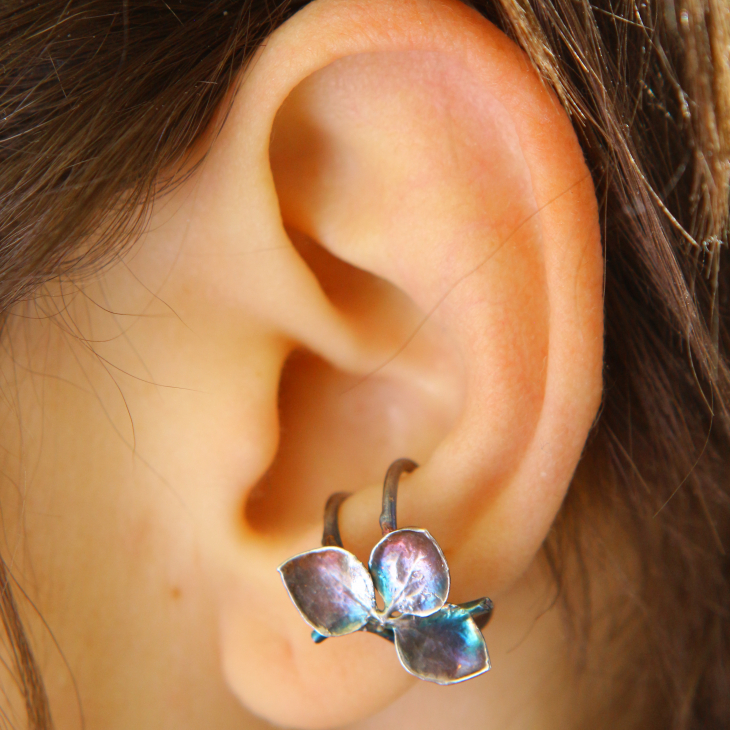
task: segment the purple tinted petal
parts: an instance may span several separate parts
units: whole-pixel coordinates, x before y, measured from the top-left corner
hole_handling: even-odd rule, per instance
[[[486,644],[480,631],[467,611],[455,605],[448,604],[439,611],[427,617],[404,616],[389,623],[395,632],[395,643],[398,656],[405,669],[416,677],[440,684],[454,684],[476,676],[488,670],[490,665]]]
[[[278,569],[292,600],[302,616],[313,629],[325,636],[338,636],[360,630],[376,606],[372,581],[365,567],[354,555],[339,547],[324,547],[295,556],[281,565]]]
[[[370,555],[369,566],[375,586],[384,599],[386,616],[394,612],[427,616],[441,608],[448,597],[450,582],[448,567],[440,547],[425,529],[401,529],[387,534],[375,547]]]

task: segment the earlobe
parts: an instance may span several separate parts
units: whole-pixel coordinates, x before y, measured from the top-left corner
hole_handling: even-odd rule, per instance
[[[210,554],[207,564],[219,594],[222,658],[230,687],[250,708],[271,720],[295,727],[329,727],[373,713],[402,694],[412,683],[388,650],[361,634],[315,647],[282,588],[275,568],[291,555],[317,546],[326,495],[343,489],[356,492],[341,508],[341,529],[346,548],[364,560],[377,540],[382,472],[393,459],[408,455],[423,464],[401,486],[400,524],[428,528],[443,548],[451,569],[451,603],[489,594],[496,599],[495,631],[499,624],[499,599],[529,569],[560,507],[600,401],[602,344],[601,252],[593,187],[567,116],[515,46],[491,24],[459,3],[418,0],[401,3],[322,0],[308,5],[275,33],[243,78],[231,111],[186,200],[186,246],[202,248],[188,281],[227,308],[229,329],[240,321],[257,333],[259,348],[271,350],[267,389],[255,391],[261,407],[247,410],[249,431],[267,445],[241,483],[224,495],[201,494],[202,514],[226,514],[226,529],[208,519]]]

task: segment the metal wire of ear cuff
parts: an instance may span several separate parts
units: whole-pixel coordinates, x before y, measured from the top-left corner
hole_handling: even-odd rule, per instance
[[[358,631],[368,631],[394,643],[399,660],[406,671],[421,679],[444,685],[459,683],[490,670],[490,663],[486,645],[481,630],[490,619],[494,604],[488,597],[458,605],[447,603],[450,584],[449,569],[440,547],[427,530],[416,528],[397,529],[396,506],[398,485],[401,474],[416,469],[418,464],[408,459],[399,459],[389,467],[384,482],[383,505],[380,521],[383,537],[372,550],[367,567],[343,547],[338,524],[339,507],[350,493],[340,492],[331,495],[326,504],[322,547],[298,555],[284,562],[278,569],[289,595],[302,617],[313,628],[312,637],[317,644],[330,637],[341,636]],[[376,605],[375,590],[380,594],[384,606],[382,610]]]

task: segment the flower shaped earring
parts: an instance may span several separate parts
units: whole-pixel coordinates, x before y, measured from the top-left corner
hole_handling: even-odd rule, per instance
[[[484,598],[459,605],[446,603],[450,586],[449,569],[440,547],[427,530],[416,528],[396,529],[396,504],[398,484],[401,475],[418,467],[412,460],[400,459],[391,465],[385,477],[382,512],[380,521],[383,537],[372,550],[367,569],[354,555],[343,548],[338,525],[339,506],[350,494],[342,492],[333,494],[327,501],[322,547],[298,555],[284,562],[278,569],[291,599],[303,618],[313,628],[312,637],[318,644],[327,638],[363,631],[374,633],[394,643],[399,660],[406,671],[421,679],[445,685],[465,681],[491,669],[487,649],[481,630],[489,620],[493,606],[491,599]],[[383,610],[376,606],[375,590],[382,596]]]

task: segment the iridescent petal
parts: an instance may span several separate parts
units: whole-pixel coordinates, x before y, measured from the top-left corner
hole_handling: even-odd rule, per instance
[[[468,611],[451,604],[446,604],[440,611],[427,617],[403,616],[389,623],[395,632],[395,643],[398,656],[404,668],[416,677],[440,684],[454,684],[471,678],[489,670],[490,665],[486,644],[480,631]]]
[[[440,609],[444,604],[448,595],[450,583],[448,567],[440,547],[426,530],[406,528],[394,531],[386,535],[375,547],[370,555],[369,566],[375,586],[384,599],[385,606],[384,614],[389,615],[393,612],[426,616]]]
[[[354,632],[362,628],[375,608],[375,599],[372,581],[365,567],[354,555],[339,547],[324,547],[295,556],[281,565],[278,569],[293,602],[306,622],[323,636],[338,636]]]

